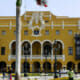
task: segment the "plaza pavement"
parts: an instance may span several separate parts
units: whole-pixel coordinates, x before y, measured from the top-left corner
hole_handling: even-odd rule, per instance
[[[50,80],[51,78],[51,80],[55,77],[52,77],[55,75],[51,76],[33,76],[25,77],[21,77],[21,80]],[[74,75],[74,80],[80,80],[80,74],[76,74],[78,75]],[[0,80],[9,80],[8,77],[7,77],[3,79],[2,75],[1,77],[0,75]],[[68,75],[66,74],[62,74],[60,78],[64,77],[68,77]],[[12,77],[12,80],[14,80],[14,77]],[[67,80],[66,78],[65,80]],[[58,78],[58,80],[59,80],[59,79]]]

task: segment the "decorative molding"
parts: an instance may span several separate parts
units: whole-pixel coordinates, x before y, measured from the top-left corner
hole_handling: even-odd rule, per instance
[[[0,18],[1,19],[17,19],[15,18]]]
[[[56,39],[56,41],[58,41],[62,44],[63,50],[64,48],[64,44],[62,40],[58,40]],[[52,44],[54,44],[54,42],[55,40],[54,40]]]
[[[31,47],[31,41],[29,40],[22,40],[21,43],[21,47],[24,42],[28,42],[30,45]]]
[[[52,17],[50,16],[52,16],[50,12],[49,17],[50,21]]]
[[[30,43],[32,44],[36,42],[39,42],[41,44],[43,43],[39,40],[34,40]]]
[[[52,20],[51,27],[53,30],[54,26],[53,21]]]
[[[41,34],[41,30],[42,28],[38,26],[33,27],[31,28],[32,30],[32,35],[30,35],[36,37],[43,36]],[[34,32],[35,29],[39,29],[39,35],[35,35]]]
[[[13,42],[16,42],[16,40],[12,40],[9,45],[9,49],[11,49],[11,46]]]
[[[28,25],[22,25],[22,27],[28,27]]]
[[[48,43],[52,44],[51,40],[43,40],[42,43],[43,44],[46,42],[50,42]]]
[[[62,29],[64,29],[64,21],[62,21]]]
[[[11,31],[12,27],[12,21],[10,21],[9,28]]]
[[[80,29],[80,19],[78,22],[78,29]]]

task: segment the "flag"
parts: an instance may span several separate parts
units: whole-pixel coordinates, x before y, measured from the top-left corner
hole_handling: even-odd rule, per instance
[[[42,5],[46,7],[47,7],[47,1],[45,0],[36,0],[37,5],[41,5],[40,6]]]

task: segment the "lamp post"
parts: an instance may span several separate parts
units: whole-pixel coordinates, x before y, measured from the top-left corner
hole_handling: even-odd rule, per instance
[[[54,78],[55,78],[59,77],[57,75],[57,60],[56,55],[57,47],[57,43],[56,39],[54,43],[55,45],[55,49],[54,47],[55,51],[55,59],[54,70]]]
[[[25,66],[24,71],[25,69],[24,73],[24,77],[27,77],[27,55],[25,55],[25,64],[24,64]]]
[[[48,51],[46,47],[45,51],[45,55],[46,65],[46,69],[45,73],[47,73],[47,61]]]
[[[47,61],[48,51],[48,47],[46,47],[44,51],[45,55],[46,65],[45,63],[46,68],[45,75],[45,80],[46,80],[47,68]]]
[[[15,74],[16,72],[15,79],[16,80],[21,80],[20,76],[20,72],[21,58],[21,42],[20,44],[21,38],[21,26],[20,13],[21,5],[22,1],[21,3],[22,0],[17,0],[16,5],[16,70]]]
[[[27,57],[29,49],[28,47],[28,43],[27,42],[24,46],[24,50],[25,58],[25,62],[24,67],[25,65],[24,69],[25,73],[24,71],[24,76],[27,77]]]

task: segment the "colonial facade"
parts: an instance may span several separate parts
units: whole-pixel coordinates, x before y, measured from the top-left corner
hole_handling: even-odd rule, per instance
[[[51,13],[52,12],[46,11],[37,12],[27,11],[29,12],[25,12],[25,14],[21,16],[21,72],[25,72],[25,67],[27,70],[27,72],[39,72],[48,70],[46,71],[49,72],[53,72],[54,70],[55,57],[55,53],[56,53],[57,61],[57,70],[61,69],[64,67],[67,69],[71,67],[73,68],[71,69],[77,69],[78,73],[80,70],[80,18],[72,18],[64,16],[56,16]],[[7,71],[10,66],[13,70],[13,72],[15,71],[15,67],[16,49],[16,16],[6,16],[4,17],[0,17],[0,73],[4,67],[5,68],[7,69],[4,71]],[[56,39],[57,43],[55,44],[54,42]],[[28,65],[25,65],[26,64]]]

